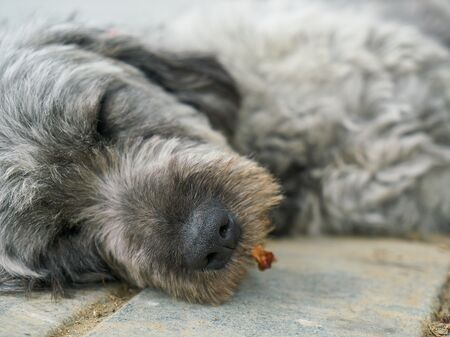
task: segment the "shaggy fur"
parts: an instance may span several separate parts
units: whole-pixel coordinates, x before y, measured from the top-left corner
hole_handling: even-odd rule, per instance
[[[281,180],[286,200],[277,214],[275,222],[282,232],[405,235],[412,232],[450,232],[450,201],[448,189],[450,185],[450,47],[450,4],[445,1],[375,1],[329,0],[325,1],[284,1],[238,4],[193,13],[168,25],[159,44],[169,50],[205,52],[214,54],[233,75],[243,95],[243,103],[232,144],[240,153],[251,154]]]
[[[0,260],[0,285],[2,290],[9,291],[40,284],[52,284],[57,290],[65,283],[95,281],[113,276],[121,278],[138,287],[157,286],[177,297],[192,301],[218,303],[228,298],[245,274],[251,248],[264,240],[271,227],[267,217],[267,211],[279,201],[278,187],[267,171],[230,150],[221,134],[213,130],[205,116],[226,114],[230,125],[224,124],[224,132],[230,132],[239,97],[229,76],[213,59],[153,54],[138,42],[127,37],[113,37],[108,31],[88,30],[72,25],[58,25],[2,38],[1,49],[5,51],[0,57],[0,163],[1,167]],[[193,211],[209,200],[219,200],[234,214],[242,229],[241,240],[231,260],[224,269],[214,271],[190,271],[183,266],[180,248],[183,244],[183,232]]]
[[[450,186],[450,55],[447,48],[450,10],[444,1],[399,1],[393,6],[382,0],[367,2],[371,10],[352,12],[349,1],[336,0],[321,6],[293,2],[224,8],[217,12],[191,14],[143,42],[113,30],[88,28],[72,23],[40,26],[2,35],[0,44],[0,291],[11,291],[47,284],[59,291],[63,285],[119,277],[138,287],[155,286],[178,298],[203,303],[220,303],[229,297],[246,273],[251,247],[263,242],[270,229],[269,211],[281,201],[279,188],[269,171],[280,180],[286,199],[272,216],[280,232],[327,233],[352,233],[405,235],[412,232],[450,231]],[[218,200],[237,218],[243,233],[230,262],[220,271],[191,271],[184,267],[180,249],[191,214],[212,200]],[[433,18],[411,26],[424,13]]]

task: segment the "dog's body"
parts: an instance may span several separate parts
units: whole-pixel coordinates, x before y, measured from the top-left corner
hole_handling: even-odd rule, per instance
[[[112,30],[88,29],[72,24],[45,26],[2,36],[0,62],[0,288],[11,291],[38,283],[58,285],[68,282],[84,282],[118,276],[139,287],[155,286],[186,300],[218,303],[228,298],[245,273],[251,248],[264,240],[269,230],[268,211],[280,201],[278,186],[267,171],[243,156],[251,156],[279,179],[286,198],[273,216],[280,232],[327,233],[355,233],[405,235],[412,232],[450,231],[450,54],[446,46],[450,24],[450,7],[441,2],[413,1],[419,12],[405,13],[378,0],[370,3],[381,14],[372,16],[333,7],[349,1],[337,1],[318,8],[282,6],[275,10],[266,4],[242,10],[231,20],[224,10],[219,17],[187,16],[145,43]],[[413,27],[414,14],[436,11],[432,19]],[[215,54],[232,76],[215,59],[198,53]]]
[[[162,43],[172,50],[209,52],[215,55],[236,80],[243,95],[243,103],[232,144],[242,153],[252,155],[280,179],[287,199],[282,206],[275,222],[286,231],[313,233],[354,233],[392,235],[450,229],[450,200],[447,188],[450,182],[450,113],[450,60],[449,56],[450,6],[442,2],[411,1],[335,1],[324,2],[298,1],[232,6],[195,13],[168,25],[168,30],[162,34]],[[416,27],[407,23],[417,22]]]

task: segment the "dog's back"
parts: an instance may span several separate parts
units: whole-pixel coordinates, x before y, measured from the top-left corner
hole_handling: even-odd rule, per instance
[[[287,199],[277,216],[277,224],[285,224],[291,230],[313,233],[325,232],[394,234],[449,230],[450,200],[447,188],[450,183],[450,56],[446,45],[450,28],[450,4],[443,1],[371,1],[365,2],[337,0],[322,2],[274,2],[226,6],[220,10],[209,9],[207,14],[191,14],[169,26],[161,44],[177,50],[211,52],[219,58],[236,79],[244,97],[239,123],[232,143],[240,152],[253,155],[281,179]]]

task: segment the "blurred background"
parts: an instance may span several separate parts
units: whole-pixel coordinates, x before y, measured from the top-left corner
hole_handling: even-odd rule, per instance
[[[41,18],[60,19],[69,17],[75,15],[84,21],[97,24],[108,24],[113,23],[122,27],[135,28],[146,26],[150,23],[159,23],[176,16],[195,6],[209,3],[205,0],[166,0],[162,1],[142,0],[129,0],[125,1],[115,0],[98,0],[94,1],[90,0],[66,1],[52,0],[0,0],[0,23],[8,22],[15,23],[26,22],[33,18]]]

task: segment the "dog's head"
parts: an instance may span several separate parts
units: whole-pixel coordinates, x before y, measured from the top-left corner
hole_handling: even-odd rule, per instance
[[[16,151],[3,161],[9,168],[12,180],[5,176],[3,190],[16,193],[11,211],[17,218],[20,204],[26,203],[31,215],[36,214],[54,226],[41,247],[35,243],[41,257],[31,268],[46,270],[65,277],[80,273],[97,272],[90,261],[85,271],[78,263],[75,271],[67,261],[73,261],[77,252],[70,250],[75,244],[59,250],[58,257],[52,256],[49,247],[62,238],[66,240],[93,242],[93,254],[97,254],[115,274],[140,287],[156,286],[179,298],[197,302],[219,303],[228,298],[243,277],[248,266],[251,247],[262,242],[271,228],[267,212],[279,202],[279,187],[269,173],[252,161],[233,152],[222,135],[231,136],[236,123],[239,95],[231,77],[213,58],[204,56],[176,55],[154,52],[137,40],[110,30],[87,29],[70,24],[42,28],[15,41],[3,38],[4,55],[0,57],[1,125],[5,142]],[[27,189],[20,181],[21,177],[33,181],[33,190]],[[68,239],[66,227],[72,228]]]

